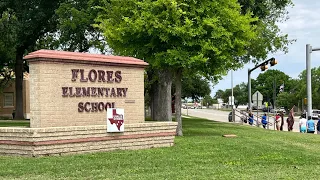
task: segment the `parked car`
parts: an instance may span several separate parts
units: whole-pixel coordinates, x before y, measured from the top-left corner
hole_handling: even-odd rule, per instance
[[[270,112],[274,109],[271,107],[265,107],[261,110],[264,112]]]
[[[270,113],[277,113],[284,112],[282,113],[286,114],[286,110],[282,107],[281,108],[273,109],[270,110]]]
[[[314,109],[312,111],[312,119],[317,120],[319,119],[320,114],[320,110]]]

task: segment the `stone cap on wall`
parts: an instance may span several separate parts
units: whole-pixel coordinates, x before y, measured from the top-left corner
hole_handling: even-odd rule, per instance
[[[145,67],[149,64],[142,60],[135,58],[132,57],[116,56],[109,55],[95,54],[76,52],[61,51],[51,50],[39,50],[34,52],[30,53],[24,57],[24,59],[30,61],[28,62],[39,61],[57,62],[64,63],[74,63],[95,64],[104,64],[108,65],[127,66]]]

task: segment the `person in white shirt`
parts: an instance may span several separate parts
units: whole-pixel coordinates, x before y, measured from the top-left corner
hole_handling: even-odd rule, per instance
[[[305,113],[304,115],[303,113],[299,122],[299,128],[301,133],[306,133],[307,129],[307,121]]]

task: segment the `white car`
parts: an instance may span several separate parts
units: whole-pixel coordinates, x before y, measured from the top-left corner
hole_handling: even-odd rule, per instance
[[[320,111],[320,110],[314,109],[312,111],[312,119],[317,120],[319,119]]]

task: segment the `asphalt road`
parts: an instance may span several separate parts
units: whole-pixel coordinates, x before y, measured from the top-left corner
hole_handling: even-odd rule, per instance
[[[228,115],[230,111],[225,111],[209,109],[182,109],[182,114],[185,115],[196,117],[204,118],[221,122],[228,122]],[[299,132],[299,117],[295,117],[295,121],[293,129],[294,132]],[[274,119],[270,117],[269,118],[269,122],[272,123],[272,126],[269,126],[270,131],[275,129],[274,124]],[[288,131],[287,130],[286,116],[284,119],[284,131]],[[235,118],[236,123],[241,123],[240,117],[237,117],[236,115],[236,120]],[[262,112],[260,112],[259,116],[262,116]],[[253,113],[256,115],[256,112]],[[260,127],[261,128],[262,128],[261,124]],[[237,113],[238,115],[240,114],[238,113]]]

